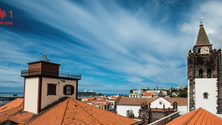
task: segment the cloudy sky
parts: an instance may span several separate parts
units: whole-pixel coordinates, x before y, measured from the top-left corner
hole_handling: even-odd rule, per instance
[[[88,90],[105,93],[127,94],[130,89],[139,88],[153,88],[157,86],[160,88],[182,86],[187,84],[187,54],[189,50],[193,48],[197,37],[200,21],[200,15],[203,15],[203,24],[210,41],[216,49],[222,48],[222,1],[202,0],[82,0],[84,1],[67,0],[63,1],[59,0],[0,0],[0,8],[6,12],[6,17],[1,21],[8,21],[13,22],[13,25],[0,25],[0,92],[7,91],[22,92],[24,79],[20,77],[21,71],[27,69],[27,63],[36,61],[45,53],[51,62],[62,64],[59,71],[63,71],[82,74],[82,80],[79,81],[79,91]],[[12,10],[13,14],[11,19],[8,11]]]

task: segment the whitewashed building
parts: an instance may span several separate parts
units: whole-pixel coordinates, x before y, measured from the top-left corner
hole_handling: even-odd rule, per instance
[[[141,97],[143,93],[143,90],[141,89],[136,89],[138,90],[133,90],[131,91],[133,92],[129,93],[129,97]]]
[[[128,110],[132,111],[135,117],[138,117],[139,115],[139,110],[141,106],[141,103],[147,102],[145,103],[148,104],[150,103],[152,105],[150,105],[152,109],[159,108],[159,109],[164,107],[162,106],[165,105],[165,108],[173,108],[173,103],[176,102],[177,104],[177,111],[187,112],[187,98],[172,98],[164,97],[166,98],[161,97],[157,98],[158,97],[148,98],[137,98],[121,97],[119,101],[117,103],[117,114],[121,115],[126,117],[127,115],[127,110]]]

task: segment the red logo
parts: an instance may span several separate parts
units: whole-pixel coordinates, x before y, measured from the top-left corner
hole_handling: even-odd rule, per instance
[[[6,18],[6,12],[4,12],[4,9],[2,12],[0,8],[0,10],[0,17],[2,21],[5,16]]]
[[[0,17],[2,21],[6,16],[6,13],[3,9],[2,11],[0,7]],[[12,22],[4,21],[2,22],[0,22],[0,25],[13,25],[13,23]],[[10,17],[11,19],[12,17],[12,10],[8,12],[11,14]]]

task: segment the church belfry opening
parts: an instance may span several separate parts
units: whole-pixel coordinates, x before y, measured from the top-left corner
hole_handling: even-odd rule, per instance
[[[199,71],[199,78],[203,78],[203,70],[201,68]]]
[[[208,69],[207,72],[207,77],[210,78],[211,78],[211,69]]]

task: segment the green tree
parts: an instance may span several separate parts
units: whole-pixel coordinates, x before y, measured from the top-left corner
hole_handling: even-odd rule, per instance
[[[187,92],[185,91],[181,91],[178,95],[178,97],[187,97]]]

